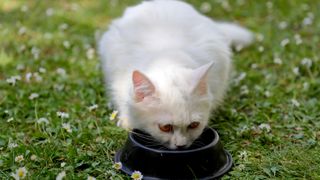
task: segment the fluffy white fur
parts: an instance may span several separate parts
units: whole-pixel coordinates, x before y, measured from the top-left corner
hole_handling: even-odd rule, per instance
[[[246,46],[251,42],[252,36],[250,32],[236,24],[215,22],[199,13],[190,5],[182,1],[164,0],[154,0],[145,2],[127,9],[122,17],[112,22],[108,30],[103,36],[99,44],[99,52],[101,56],[107,87],[115,105],[120,112],[119,125],[128,129],[138,128],[144,130],[168,147],[174,149],[181,146],[189,146],[200,135],[207,124],[211,111],[221,103],[228,84],[228,80],[231,68],[231,45]],[[172,132],[164,132],[159,129],[159,125],[165,125],[170,123],[174,127]],[[187,127],[193,122],[200,122],[199,128],[191,129]]]

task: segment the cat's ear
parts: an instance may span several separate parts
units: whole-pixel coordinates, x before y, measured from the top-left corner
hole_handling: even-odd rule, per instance
[[[208,63],[194,70],[192,76],[192,84],[193,82],[192,90],[192,94],[200,95],[204,95],[207,94],[207,79],[208,73],[212,66],[213,66],[213,62]]]
[[[137,71],[133,71],[132,76],[133,85],[134,89],[135,100],[136,102],[140,102],[143,101],[144,98],[153,95],[155,92],[155,87],[151,81],[142,73],[136,70]]]

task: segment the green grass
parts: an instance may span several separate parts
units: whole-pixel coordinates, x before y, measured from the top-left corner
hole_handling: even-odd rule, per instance
[[[120,16],[126,6],[137,3],[137,0],[123,1],[43,1],[17,1],[5,0],[0,2],[0,179],[8,179],[20,166],[28,169],[27,179],[55,179],[58,173],[65,171],[67,179],[86,179],[89,175],[101,179],[130,179],[112,168],[114,152],[124,144],[127,133],[116,126],[108,120],[112,109],[107,109],[108,99],[104,89],[102,75],[97,54],[90,58],[90,51],[96,49],[96,35],[105,30],[108,23],[114,18]],[[220,20],[237,21],[259,34],[260,39],[247,49],[234,53],[234,77],[224,104],[213,116],[210,125],[218,130],[226,149],[230,151],[234,159],[235,168],[223,179],[320,179],[320,105],[319,100],[320,88],[320,50],[320,25],[319,0],[288,0],[260,1],[248,0],[229,1],[229,5],[219,1],[211,0],[211,11],[205,14]],[[16,75],[22,76],[13,87],[6,81]],[[72,130],[71,134],[62,128],[62,123],[69,123]],[[70,118],[59,118],[56,112],[67,112]],[[309,58],[312,63],[311,67],[300,63],[305,58]],[[199,10],[201,5],[200,1],[188,0]],[[42,117],[47,118],[50,123],[36,123]],[[14,162],[17,155],[23,155],[23,162]],[[40,96],[32,100],[28,97],[34,92]],[[94,104],[100,106],[91,112],[88,107]],[[28,82],[25,77],[28,73],[34,74]],[[285,47],[281,46],[285,39],[291,41]],[[7,146],[15,142],[18,146],[12,149]],[[276,56],[282,60],[282,64],[275,63]],[[299,73],[293,73],[293,68],[299,68]],[[243,79],[239,78],[242,72],[246,75]],[[309,20],[313,22],[309,25],[303,25]],[[37,160],[29,159],[36,154]],[[278,25],[287,26],[282,30]],[[261,126],[270,127],[269,131]],[[296,44],[301,38],[302,44]],[[60,166],[65,161],[65,167]],[[112,2],[118,2],[111,6]]]

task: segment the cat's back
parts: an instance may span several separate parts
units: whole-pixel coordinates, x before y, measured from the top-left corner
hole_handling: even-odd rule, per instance
[[[122,18],[121,19],[122,23],[126,24],[131,21],[136,21],[134,22],[140,21],[146,23],[156,23],[152,20],[157,20],[163,23],[172,23],[170,22],[180,23],[185,21],[189,21],[195,18],[199,15],[197,11],[190,5],[184,2],[175,0],[155,0],[151,1],[145,1],[139,5],[127,8]]]
[[[158,50],[164,47],[173,49],[178,48],[193,41],[191,38],[197,34],[194,30],[200,24],[206,24],[210,23],[207,18],[201,15],[190,5],[182,1],[168,0],[156,0],[152,1],[146,1],[136,6],[127,8],[123,16],[120,18],[112,22],[107,33],[110,37],[108,41],[121,42],[134,47],[141,46],[146,50]]]
[[[154,0],[152,1],[147,1],[135,6],[127,8],[124,14],[121,18],[114,20],[109,27],[109,30],[104,35],[100,44],[102,54],[119,55],[129,54],[141,60],[142,57],[137,57],[143,54],[145,59],[148,55],[151,55],[167,49],[174,50],[188,48],[185,46],[192,46],[192,43],[199,40],[203,36],[209,37],[204,35],[206,30],[209,25],[213,25],[213,22],[204,16],[200,15],[192,6],[182,1],[168,0]],[[213,35],[214,28],[210,28],[210,34]]]
[[[167,52],[179,52],[177,51],[189,52],[189,55],[198,59],[200,65],[208,62],[207,56],[213,57],[218,56],[220,52],[227,52],[228,49],[224,42],[223,37],[217,29],[213,21],[197,12],[192,6],[182,1],[168,0],[155,0],[151,1],[147,1],[135,6],[127,8],[123,16],[113,21],[109,27],[108,31],[103,36],[99,45],[99,52],[101,56],[104,69],[111,74],[117,73],[120,68],[121,72],[130,72],[134,69],[139,69],[143,71],[144,68],[148,68],[148,63],[153,63],[152,59]],[[212,50],[217,49],[216,55],[208,54],[208,49]]]

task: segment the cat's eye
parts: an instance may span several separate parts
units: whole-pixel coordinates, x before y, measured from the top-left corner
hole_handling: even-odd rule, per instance
[[[159,125],[159,128],[161,131],[169,133],[169,132],[173,132],[173,126],[171,124],[167,124],[165,125]]]
[[[198,122],[191,122],[193,123],[189,124],[188,128],[190,129],[194,129],[198,127],[200,123]]]

